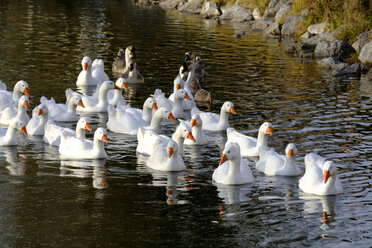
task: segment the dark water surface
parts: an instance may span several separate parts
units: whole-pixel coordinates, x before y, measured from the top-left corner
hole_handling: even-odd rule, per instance
[[[16,147],[0,148],[0,247],[68,246],[85,247],[105,246],[140,247],[212,247],[291,246],[367,247],[372,245],[372,174],[371,170],[372,146],[372,82],[365,79],[337,80],[329,76],[329,71],[322,71],[313,60],[294,59],[283,53],[283,43],[264,39],[261,34],[249,32],[239,40],[234,35],[248,29],[242,24],[224,24],[174,12],[166,12],[157,7],[143,8],[134,6],[128,1],[0,1],[0,78],[11,88],[21,78],[30,84],[32,108],[37,105],[41,96],[54,97],[57,102],[65,101],[64,90],[69,87],[74,89],[83,56],[88,55],[93,59],[98,57],[104,59],[106,72],[112,79],[111,66],[118,49],[132,44],[136,46],[139,68],[145,78],[144,86],[125,93],[126,102],[140,108],[144,100],[158,87],[170,95],[174,78],[186,51],[194,51],[205,63],[208,76],[204,87],[215,94],[216,100],[211,111],[217,112],[224,101],[229,100],[234,103],[238,114],[231,117],[231,125],[245,134],[256,136],[261,122],[270,121],[274,126],[274,136],[269,138],[269,144],[282,154],[289,141],[296,143],[298,150],[297,160],[304,171],[303,157],[310,152],[316,152],[337,163],[340,178],[344,186],[344,194],[331,197],[319,197],[302,193],[298,188],[298,178],[267,177],[254,170],[254,160],[249,160],[256,180],[254,184],[232,187],[213,184],[211,176],[218,164],[226,137],[225,133],[208,133],[210,145],[199,148],[186,148],[186,171],[179,173],[163,173],[150,170],[144,165],[147,158],[136,154],[136,137],[110,133],[107,160],[85,161],[60,161],[57,148],[43,144],[38,138],[19,136],[20,144]],[[107,115],[92,114],[93,129],[106,123]],[[175,126],[166,127],[165,134],[171,134]]]

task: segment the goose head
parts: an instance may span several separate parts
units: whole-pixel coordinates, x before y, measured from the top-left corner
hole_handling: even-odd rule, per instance
[[[94,139],[96,140],[100,140],[108,144],[107,132],[105,128],[100,127],[100,128],[97,129],[94,134]]]
[[[240,148],[239,144],[235,142],[232,142],[228,144],[223,151],[223,153],[221,157],[220,164],[221,165],[228,160],[240,159]]]
[[[260,126],[259,131],[261,133],[266,134],[273,135],[272,124],[268,122],[265,122]]]
[[[191,100],[191,99],[187,92],[184,89],[180,89],[176,91],[174,95],[174,99],[182,99],[180,100],[186,99]]]
[[[119,90],[121,89],[112,81],[105,81],[102,85],[100,89],[101,92],[101,90],[106,91],[114,89]]]
[[[178,146],[176,142],[172,140],[170,140],[167,145],[168,157],[169,158],[170,158],[174,155],[177,154],[178,150]]]
[[[28,96],[29,98],[30,96],[29,87],[27,82],[23,80],[21,80],[17,82],[14,87],[14,91],[18,91]]]
[[[144,104],[144,109],[146,108],[151,109],[158,110],[158,107],[155,99],[151,97],[147,98]]]
[[[297,151],[296,147],[294,143],[289,143],[291,144],[288,144],[285,150],[286,157],[290,158],[295,157],[295,156],[297,152]]]
[[[191,52],[186,52],[185,55],[185,62],[192,61],[195,59],[195,55]]]
[[[83,107],[84,109],[85,107],[83,103],[81,94],[76,93],[74,94],[73,95],[70,100],[72,101],[74,105]]]
[[[91,67],[92,63],[91,59],[87,56],[85,56],[82,60],[81,64],[82,64],[83,71],[85,71],[89,68]]]
[[[191,127],[198,126],[196,127],[201,127],[202,125],[202,120],[199,114],[200,113],[196,113],[192,115],[191,126]]]
[[[130,59],[134,59],[136,58],[135,53],[135,48],[132,44],[131,46],[128,46],[125,51],[126,54],[128,54],[128,56]]]
[[[91,132],[92,132],[92,129],[89,122],[88,118],[84,117],[81,117],[78,122],[77,125],[80,129],[85,129]]]
[[[235,115],[236,113],[236,109],[235,111],[234,104],[232,102],[228,101],[223,104],[221,109],[225,112],[227,113],[231,113]]]
[[[118,78],[115,84],[119,89],[129,90],[128,89],[128,88],[126,84],[126,82],[124,78],[120,77],[121,78]]]
[[[176,120],[171,112],[167,108],[163,107],[159,109],[154,113],[161,118],[166,119],[167,119],[171,120],[175,122]]]
[[[177,77],[174,81],[174,90],[175,92],[180,89],[184,87],[184,81],[182,79],[182,75],[181,73],[181,77]]]
[[[179,126],[177,128],[175,133],[179,135],[179,136],[184,138],[185,139],[189,139],[195,142],[196,141],[193,135],[192,134],[191,128],[187,125],[185,121],[181,120],[179,120],[180,122]]]
[[[48,114],[48,109],[46,105],[42,103],[42,104],[39,105],[38,110],[38,116],[47,116]]]
[[[326,161],[323,166],[323,180],[324,184],[326,184],[330,177],[335,177],[337,172],[337,169],[335,165],[332,161]]]
[[[10,123],[10,125],[8,125],[22,132],[26,135],[28,135],[26,127],[26,123],[25,123],[18,119],[14,118]]]
[[[26,109],[28,109],[29,105],[29,98],[25,95],[24,95],[19,99],[18,104],[18,106],[22,106]]]

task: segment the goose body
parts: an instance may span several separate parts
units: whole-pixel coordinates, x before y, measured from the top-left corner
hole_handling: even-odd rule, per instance
[[[284,155],[280,155],[273,150],[268,151],[261,155],[259,160],[256,164],[256,169],[264,173],[269,176],[297,176],[301,174],[301,170],[298,167],[295,160],[295,156],[297,152],[297,150],[294,144],[290,143],[286,148],[285,153],[285,157]]]
[[[322,157],[314,153],[310,153],[305,156],[305,166],[306,170],[304,175],[299,181],[299,185],[300,189],[306,193],[309,193],[319,195],[332,195],[339,194],[343,192],[343,188],[341,183],[337,176],[337,169],[335,165],[332,161],[327,161]]]
[[[227,130],[227,134],[228,142],[237,142],[240,146],[241,151],[241,155],[244,157],[250,157],[259,156],[261,150],[261,154],[262,153],[269,150],[268,144],[267,143],[268,135],[272,135],[273,134],[272,130],[272,126],[270,122],[265,122],[260,126],[257,139],[249,136],[247,136],[238,132],[233,128],[228,128]]]
[[[13,118],[16,118],[22,121],[23,124],[27,124],[30,119],[26,111],[29,105],[29,100],[27,96],[23,95],[18,101],[18,107],[16,108],[8,106],[1,112],[0,113],[0,124],[5,125],[9,125],[9,124]]]
[[[242,158],[240,154],[240,149],[239,144],[234,142],[227,144],[223,152],[220,163],[219,167],[214,171],[212,177],[214,181],[221,184],[230,185],[237,185],[249,183],[252,183],[254,180],[251,170],[247,164]]]
[[[85,139],[81,139],[76,137],[62,134],[59,149],[60,156],[64,159],[93,159],[106,158],[107,156],[104,147],[104,142],[108,144],[107,133],[106,129],[99,127],[95,132],[93,141]]]
[[[78,120],[79,120],[79,118],[76,112],[77,106],[79,106],[83,108],[85,107],[82,100],[82,95],[75,92],[67,102],[67,104],[56,104],[56,103],[49,100],[45,101],[41,99],[41,102],[47,105],[49,113],[49,118],[55,121],[62,122],[74,122]]]
[[[128,74],[124,73],[121,77],[125,78],[126,82],[129,84],[144,83],[144,79],[142,75],[140,73],[137,67],[137,66],[136,62],[131,62],[129,65],[129,70]]]
[[[112,71],[117,74],[120,75],[126,75],[129,71],[129,65],[135,58],[135,47],[133,46],[129,46],[127,47],[126,47],[125,51],[121,48],[120,48],[116,58],[114,60],[112,67]]]
[[[48,120],[48,109],[46,105],[42,103],[38,107],[38,116],[32,117],[28,123],[27,126],[27,130],[29,135],[38,136],[44,136],[45,126]]]
[[[96,81],[101,84],[102,83],[110,80],[106,73],[105,74],[104,67],[104,63],[102,59],[96,59],[93,61],[92,68],[92,76],[95,80]]]
[[[153,151],[146,163],[147,166],[155,170],[166,171],[181,171],[187,169],[181,156],[178,152],[178,145],[174,140],[170,140],[166,142],[160,138],[158,138],[154,147]]]
[[[229,115],[229,113],[236,114],[235,107],[234,109],[234,104],[231,102],[227,101],[222,105],[221,110],[219,115],[214,113],[205,112],[201,112],[199,113],[203,123],[203,128],[204,130],[215,131],[223,131],[230,127],[228,119]]]
[[[18,130],[23,132],[26,136],[27,134],[27,129],[24,123],[20,120],[16,119],[12,119],[12,120],[9,124],[8,128],[5,130],[4,128],[0,133],[0,146],[12,146],[17,145],[16,131]]]
[[[44,142],[49,144],[53,146],[59,146],[61,141],[61,137],[63,133],[67,136],[73,136],[81,139],[85,139],[85,130],[92,131],[88,118],[84,117],[81,117],[77,123],[76,127],[76,131],[69,128],[67,128],[61,127],[57,125],[51,120],[50,120],[46,123],[44,136],[43,139]]]
[[[166,98],[164,93],[160,89],[156,89],[152,97],[156,100],[158,108],[162,108],[163,107],[167,109],[172,110],[173,106],[173,102],[167,98]]]
[[[0,111],[4,110],[7,107],[17,107],[19,98],[24,94],[30,97],[29,87],[26,81],[22,80],[19,80],[15,85],[12,92],[5,89],[0,89]]]
[[[81,65],[82,63],[82,70],[79,74],[76,83],[77,86],[93,86],[98,84],[99,82],[93,77],[92,72],[92,63],[91,59],[87,56],[85,56],[82,60]]]

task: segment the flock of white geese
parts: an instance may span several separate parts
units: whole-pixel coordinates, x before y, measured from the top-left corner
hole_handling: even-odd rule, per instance
[[[186,58],[179,69],[179,73],[174,81],[173,92],[168,99],[159,88],[144,102],[142,110],[135,108],[126,103],[121,90],[127,90],[127,84],[140,83],[145,82],[135,63],[135,48],[129,45],[125,50],[120,49],[112,68],[115,73],[121,75],[114,84],[104,72],[103,62],[100,58],[92,62],[88,56],[82,59],[82,70],[77,79],[76,86],[97,86],[93,95],[82,94],[66,89],[66,103],[56,103],[53,98],[40,97],[41,104],[32,111],[32,119],[27,114],[30,93],[28,83],[23,80],[16,83],[12,92],[7,90],[7,85],[0,80],[0,124],[8,128],[0,128],[0,146],[17,146],[17,129],[27,135],[35,135],[42,136],[45,143],[58,147],[61,159],[95,159],[108,157],[105,151],[104,143],[108,143],[107,130],[111,132],[137,135],[137,152],[149,155],[146,165],[154,170],[167,171],[179,171],[187,169],[184,162],[184,146],[205,145],[209,142],[208,137],[204,130],[213,131],[227,131],[227,139],[219,165],[213,173],[212,178],[217,183],[228,185],[248,184],[255,181],[249,166],[243,157],[258,157],[255,167],[259,171],[270,176],[298,176],[302,173],[295,161],[296,149],[294,143],[288,144],[284,155],[280,155],[268,146],[268,137],[273,134],[272,123],[264,122],[259,129],[257,138],[247,136],[230,127],[228,114],[236,114],[234,103],[228,101],[223,104],[219,114],[200,111],[196,106],[196,101],[212,101],[211,94],[201,88],[198,79],[206,74],[200,58],[191,53],[186,53]],[[299,181],[299,188],[305,192],[320,195],[332,195],[342,193],[343,189],[340,181],[337,177],[335,164],[314,153],[305,155],[305,172]],[[107,129],[100,127],[95,130],[93,141],[85,137],[86,130],[92,131],[88,118],[78,116],[83,112],[108,112]],[[160,134],[163,121],[176,121],[177,118],[179,123],[171,137]],[[57,122],[77,122],[75,130],[59,126]]]

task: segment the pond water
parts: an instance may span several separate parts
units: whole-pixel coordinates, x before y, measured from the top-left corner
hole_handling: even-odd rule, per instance
[[[29,83],[31,94],[31,109],[37,105],[41,96],[52,97],[58,102],[65,102],[65,88],[76,89],[76,80],[81,68],[81,60],[84,55],[104,60],[106,73],[115,81],[111,71],[112,61],[120,47],[135,45],[138,65],[145,78],[145,84],[124,93],[127,102],[136,107],[141,107],[144,100],[158,87],[169,95],[185,52],[192,51],[203,59],[208,74],[204,87],[216,96],[211,112],[218,112],[223,102],[229,100],[235,104],[237,115],[230,117],[230,124],[244,134],[255,136],[261,123],[268,120],[274,125],[274,135],[269,138],[269,145],[282,154],[288,142],[295,142],[298,150],[297,161],[304,171],[303,157],[308,153],[315,152],[335,162],[344,188],[344,194],[330,197],[319,197],[302,193],[298,187],[299,177],[268,177],[254,170],[254,160],[247,160],[257,181],[252,184],[228,187],[215,184],[211,179],[213,171],[218,165],[226,137],[226,132],[207,133],[210,142],[206,147],[186,148],[185,164],[188,170],[178,173],[164,173],[151,170],[144,165],[147,157],[136,154],[136,136],[109,133],[108,158],[104,160],[86,161],[60,161],[57,148],[42,143],[40,138],[26,137],[19,132],[19,146],[0,149],[0,242],[2,247],[71,246],[87,247],[100,246],[147,247],[153,246],[190,247],[311,246],[348,247],[352,246],[369,247],[372,241],[372,174],[371,169],[372,147],[372,82],[365,79],[335,79],[330,76],[330,72],[321,70],[312,59],[294,59],[284,53],[285,42],[264,39],[261,34],[248,31],[246,26],[241,24],[221,23],[154,7],[140,8],[127,1],[9,1],[0,3],[0,79],[7,83],[9,90],[19,80],[24,79]],[[93,129],[106,124],[107,114],[91,114]],[[165,126],[165,134],[170,135],[176,125]],[[239,39],[234,36],[244,31],[248,33]],[[73,123],[63,125],[73,127]]]

